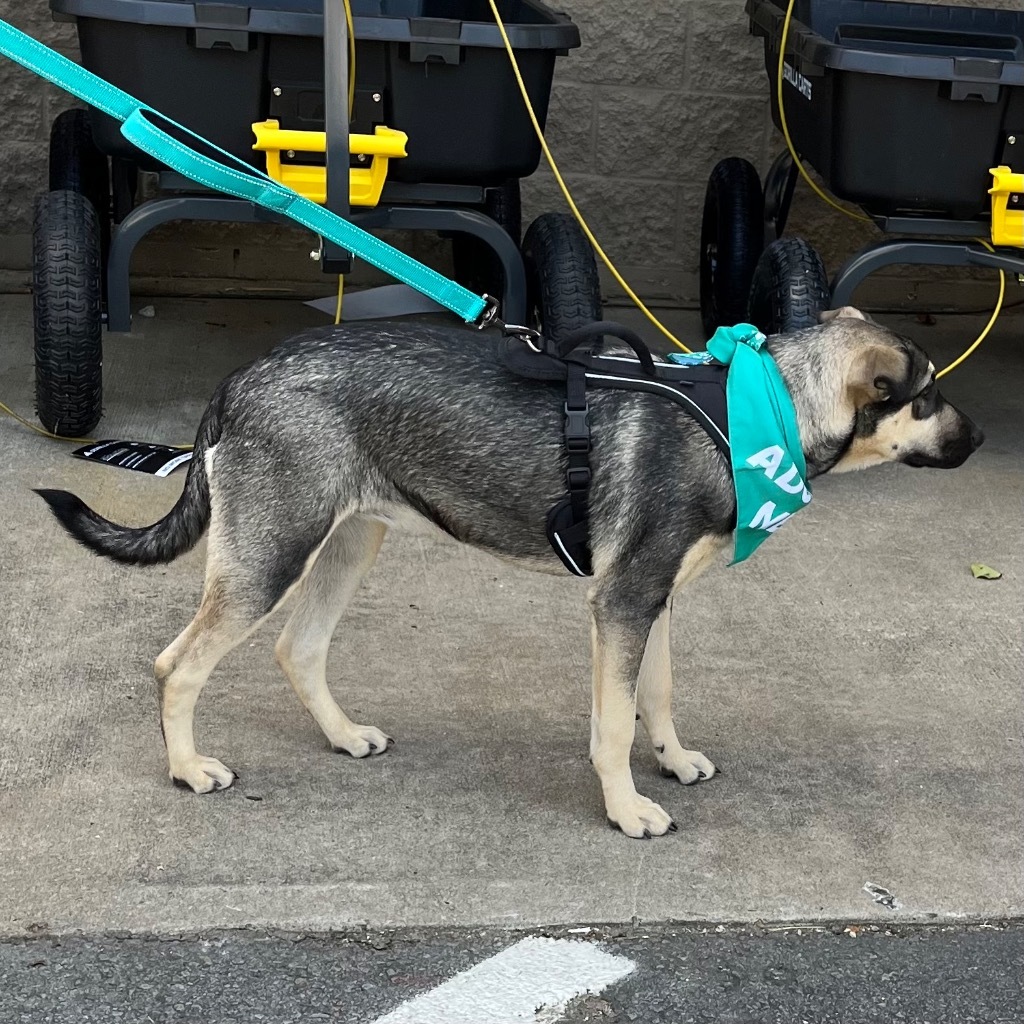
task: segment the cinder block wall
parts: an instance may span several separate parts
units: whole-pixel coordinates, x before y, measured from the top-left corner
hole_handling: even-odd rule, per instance
[[[558,61],[548,126],[549,141],[582,210],[610,255],[641,296],[677,305],[695,301],[700,217],[706,179],[716,160],[729,155],[746,156],[763,172],[784,145],[770,122],[761,44],[749,37],[742,0],[653,0],[646,4],[624,4],[615,0],[549,0],[553,7],[565,9],[579,25],[585,45]],[[134,266],[137,290],[151,292],[324,293],[330,290],[308,256],[309,236],[299,231],[182,224],[161,230],[139,249]],[[0,93],[5,97],[5,137],[0,165],[0,290],[27,288],[32,197],[46,186],[46,148],[49,123],[69,101],[64,94],[5,61],[0,63]],[[921,303],[938,309],[957,301],[986,302],[989,281],[961,273],[910,269],[875,281],[865,299],[888,305]],[[832,270],[874,232],[827,209],[800,183],[789,228],[818,245]],[[74,57],[74,28],[51,22],[47,0],[0,0],[0,16]],[[563,208],[562,198],[544,166],[524,186],[526,214]],[[446,261],[445,247],[416,237],[401,243],[443,269]],[[961,5],[1019,7],[1019,0],[959,0]],[[606,294],[614,298],[619,288],[606,276]]]

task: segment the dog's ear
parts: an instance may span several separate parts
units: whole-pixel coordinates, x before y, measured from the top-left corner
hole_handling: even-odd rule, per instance
[[[891,346],[874,343],[866,345],[856,354],[852,362],[846,388],[851,400],[857,408],[873,403],[885,401],[904,392],[910,370],[909,360],[904,352]]]
[[[832,310],[825,310],[820,313],[818,318],[820,323],[827,323],[837,319],[857,319],[868,322],[872,322],[868,316],[861,311],[851,306],[845,306]]]

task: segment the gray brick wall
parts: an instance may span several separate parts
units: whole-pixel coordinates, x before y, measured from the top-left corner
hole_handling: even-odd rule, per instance
[[[549,141],[580,206],[607,251],[644,297],[687,303],[695,298],[699,225],[705,182],[714,162],[726,155],[746,156],[763,171],[784,144],[771,125],[761,46],[748,35],[742,0],[658,0],[642,5],[626,5],[616,0],[548,0],[571,15],[580,27],[585,45],[558,62],[548,125]],[[309,237],[298,231],[184,225],[162,230],[139,249],[134,267],[140,288],[154,290],[325,291],[323,279],[307,258]],[[0,288],[26,287],[32,196],[46,185],[46,139],[51,118],[70,101],[62,93],[7,62],[1,62],[0,78],[6,121],[0,176]],[[851,222],[825,207],[800,183],[790,226],[818,245],[831,268],[871,237],[873,230]],[[51,22],[47,0],[0,0],[0,16],[72,56],[75,52],[74,29]],[[950,276],[914,270],[877,289],[891,301],[947,293]],[[544,166],[523,188],[527,215],[563,207],[561,196]],[[402,243],[444,270],[446,257],[441,247],[413,238]],[[1019,0],[979,0],[974,6],[1019,7]],[[607,293],[614,295],[618,288],[608,279]]]
[[[32,200],[35,194],[46,187],[46,143],[49,124],[59,111],[71,104],[65,94],[9,61],[0,59],[0,94],[4,99],[5,116],[3,158],[0,162],[0,237],[24,234],[30,227]],[[77,56],[74,28],[70,26],[53,24],[46,0],[0,0],[0,16],[41,41],[70,56]]]

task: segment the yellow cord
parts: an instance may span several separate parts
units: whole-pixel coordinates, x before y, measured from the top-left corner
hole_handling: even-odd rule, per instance
[[[941,378],[960,365],[973,353],[989,334],[997,319],[1002,309],[1005,294],[1006,282],[1006,273],[1000,268],[999,273],[1000,281],[997,302],[988,322],[983,330],[972,344],[956,359],[935,375],[937,379]],[[985,240],[979,238],[978,241],[989,251],[994,252],[993,246]]]
[[[96,439],[90,438],[69,438],[54,434],[22,417],[6,405],[0,402],[0,411],[2,411],[19,423],[38,434],[48,438],[56,440],[82,444],[96,443]]]
[[[76,444],[93,444],[98,443],[98,439],[86,437],[67,437],[52,433],[22,417],[4,403],[0,402],[0,410],[20,424],[34,432],[49,439]],[[181,450],[192,450],[194,445],[170,445],[169,447]]]
[[[348,95],[349,117],[351,118],[354,108],[355,82],[355,63],[356,49],[354,23],[350,4],[350,0],[344,0],[344,7],[347,29],[349,63],[348,72]]]
[[[339,274],[338,279],[338,287],[335,319],[334,321],[335,325],[340,324],[342,317],[344,280],[344,276]]]
[[[621,276],[591,231],[573,199],[548,146],[532,105],[513,50],[495,1],[489,0],[492,12],[510,60],[512,68],[534,129],[545,157],[568,205],[594,249],[616,281],[638,308],[657,329],[676,346],[685,352],[692,351],[674,336],[652,313]]]
[[[777,76],[777,102],[781,130],[791,157],[798,171],[812,190],[826,203],[852,219],[864,222],[873,223],[869,217],[845,208],[825,193],[809,175],[797,153],[790,135],[785,110],[783,84],[786,47],[795,4],[795,0],[789,0],[782,31]]]

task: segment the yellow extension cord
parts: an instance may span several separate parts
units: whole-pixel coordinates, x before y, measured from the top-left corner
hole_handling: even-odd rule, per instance
[[[519,88],[544,155],[566,201],[589,241],[616,281],[638,308],[667,338],[684,351],[690,352],[654,315],[624,280],[593,234],[578,208],[559,170],[538,122],[509,39],[495,1],[488,0],[509,58]],[[785,113],[783,86],[783,69],[786,46],[796,0],[789,0],[780,42],[780,52],[777,79],[777,97],[781,128],[790,154],[800,174],[819,198],[852,219],[870,222],[870,218],[845,208],[828,196],[809,175],[799,157],[792,142]],[[1005,296],[1006,275],[1001,269],[998,299],[988,322],[977,338],[959,357],[936,374],[937,380],[959,366],[973,353],[989,334],[1000,314]],[[350,0],[343,0],[347,26],[349,56],[348,95],[350,116],[354,106],[355,82],[355,35]],[[51,439],[80,444],[95,443],[94,438],[69,438],[54,434],[22,417],[1,401],[0,410],[30,430]],[[339,274],[335,324],[342,320],[344,278]],[[985,239],[977,240],[991,251],[995,251]],[[177,445],[183,450],[191,449],[192,445]]]
[[[796,0],[789,0],[781,35],[777,73],[777,103],[781,130],[791,157],[801,176],[819,198],[846,216],[858,221],[873,223],[871,218],[846,208],[827,195],[809,175],[797,153],[789,132],[785,109],[783,88],[785,53]],[[936,374],[936,379],[943,377],[966,360],[989,334],[1001,311],[1004,302],[1006,280],[1005,271],[999,269],[1000,281],[998,298],[990,319],[983,330],[971,345],[956,359]],[[980,238],[976,240],[990,251],[995,251],[988,241]]]
[[[495,1],[488,0],[532,124],[548,164],[570,209],[592,246],[615,280],[637,307],[658,330],[676,346],[686,352],[692,351],[674,336],[654,315],[624,280],[591,231],[576,204],[560,172],[548,146],[532,105],[513,50]]]

